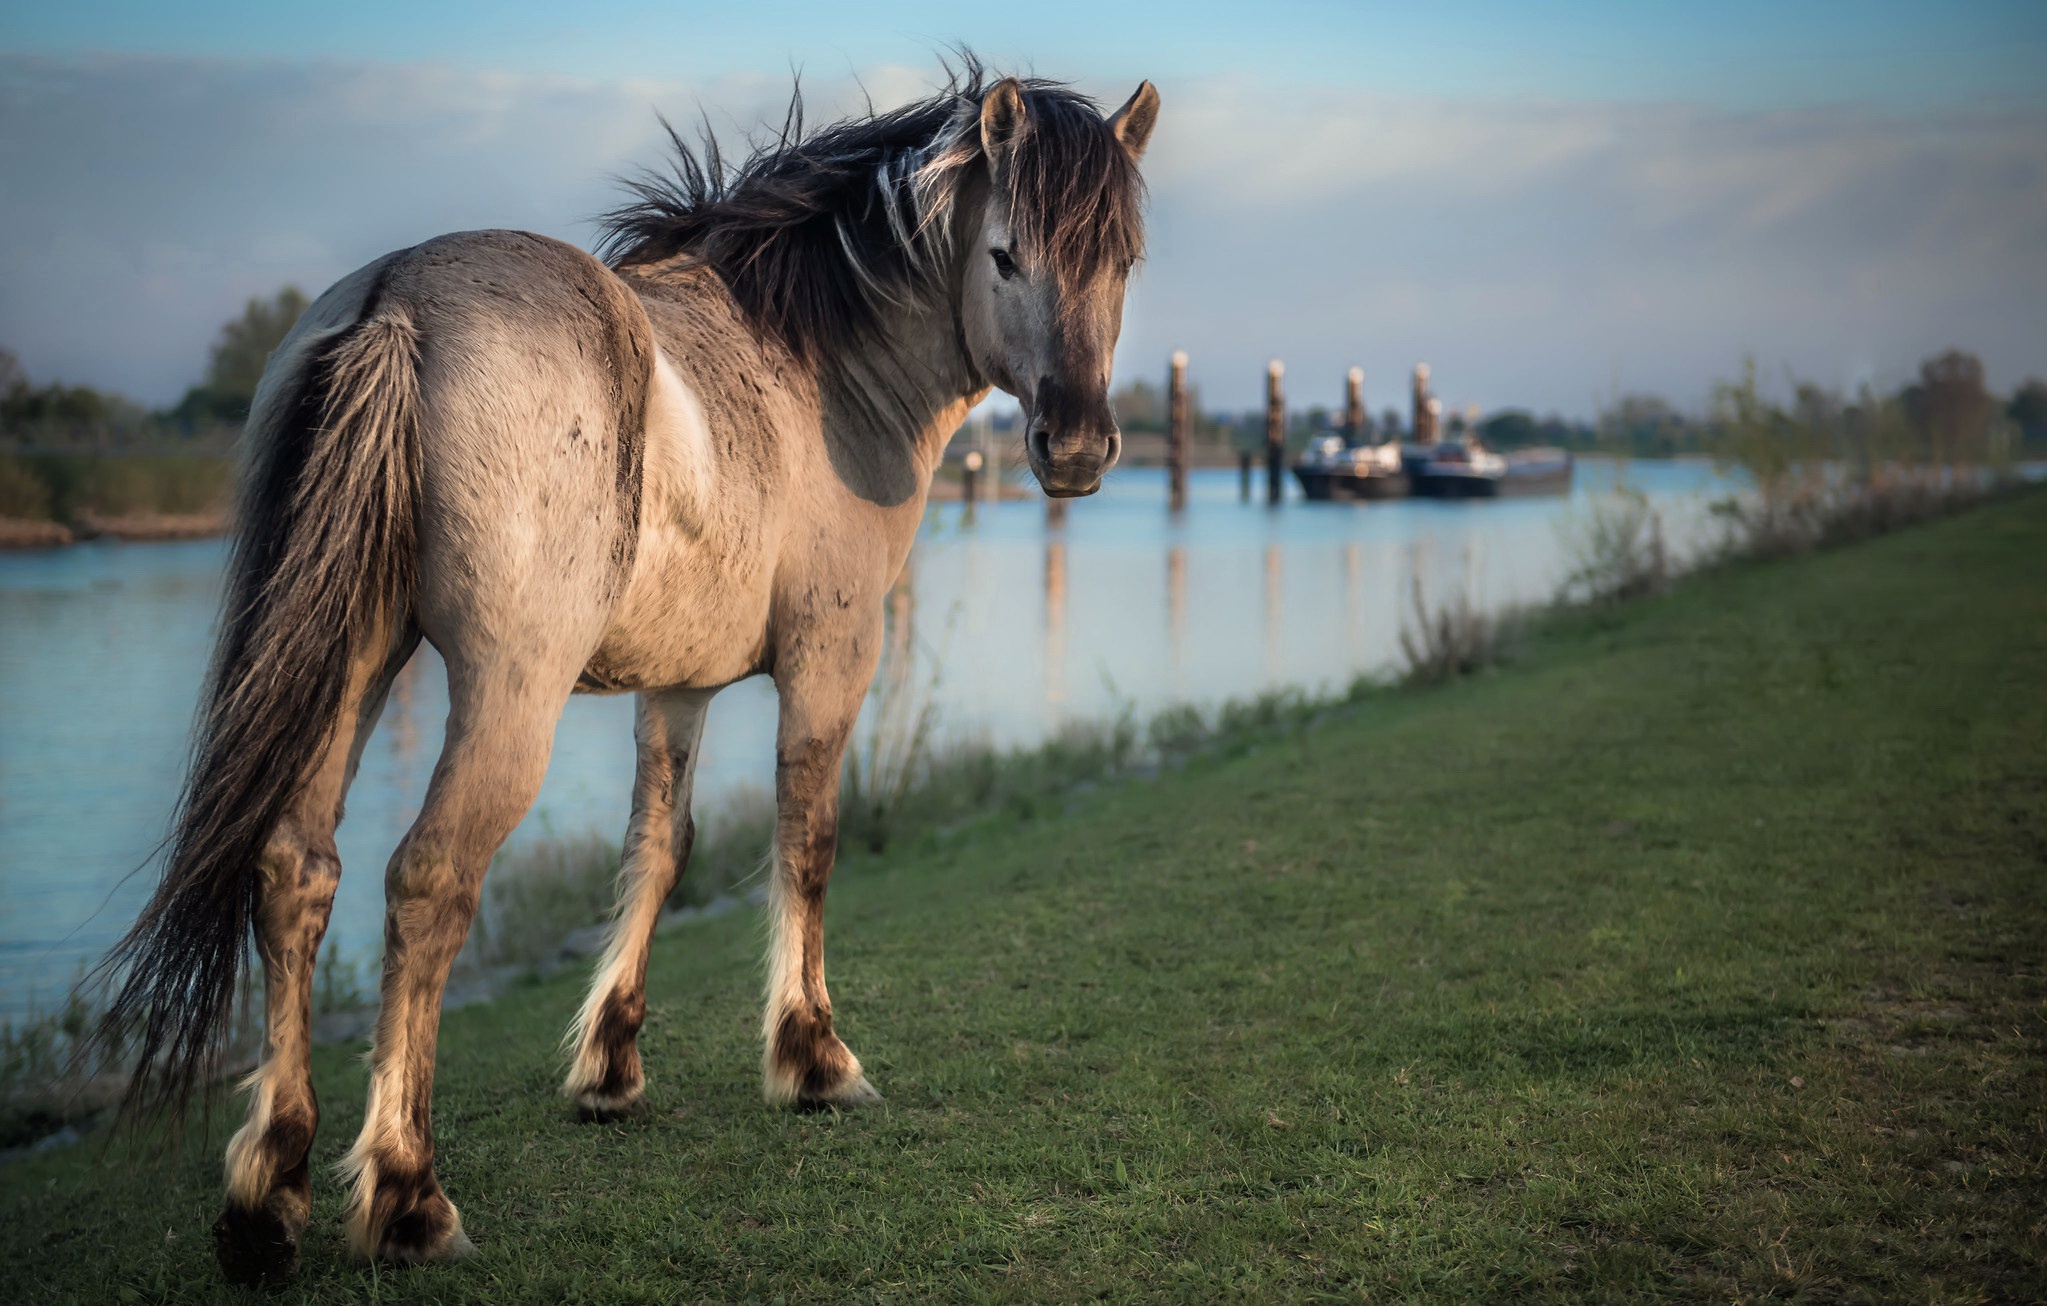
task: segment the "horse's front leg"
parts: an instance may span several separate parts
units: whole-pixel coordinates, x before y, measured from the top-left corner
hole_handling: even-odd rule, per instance
[[[695,834],[689,804],[705,713],[713,691],[678,690],[640,695],[636,720],[637,764],[633,802],[620,872],[618,905],[609,942],[585,1001],[565,1040],[574,1051],[563,1091],[587,1118],[604,1119],[631,1112],[643,1101],[644,1075],[636,1041],[646,1013],[645,987],[648,952],[663,904],[685,870]]]
[[[835,1033],[822,960],[823,907],[836,850],[840,769],[844,751],[874,670],[879,632],[836,645],[812,645],[813,655],[776,670],[781,702],[777,750],[777,823],[769,886],[770,932],[763,1068],[765,1096],[771,1103],[805,1108],[878,1105],[880,1096],[864,1077],[858,1060]]]

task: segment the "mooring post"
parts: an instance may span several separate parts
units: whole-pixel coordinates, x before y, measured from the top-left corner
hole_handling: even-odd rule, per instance
[[[1184,351],[1176,351],[1171,355],[1168,394],[1168,422],[1167,463],[1169,487],[1169,509],[1174,512],[1184,511],[1187,498],[1187,479],[1191,424],[1186,382],[1187,356]]]
[[[1433,445],[1439,437],[1438,416],[1440,409],[1431,407],[1430,383],[1431,369],[1426,362],[1415,364],[1411,390],[1413,443],[1420,445]]]
[[[979,449],[970,449],[963,460],[962,485],[962,497],[965,508],[965,515],[971,517],[977,501],[979,474],[983,465],[983,456]]]
[[[1286,413],[1282,382],[1284,364],[1276,358],[1267,365],[1267,403],[1265,448],[1267,479],[1267,499],[1269,504],[1279,504],[1283,497],[1283,482],[1286,436]]]
[[[1238,452],[1238,461],[1240,477],[1240,501],[1249,502],[1251,497],[1253,456],[1249,450],[1240,448]]]
[[[1351,367],[1347,374],[1347,391],[1344,424],[1346,446],[1357,447],[1365,442],[1366,415],[1362,389],[1363,373],[1360,367]]]

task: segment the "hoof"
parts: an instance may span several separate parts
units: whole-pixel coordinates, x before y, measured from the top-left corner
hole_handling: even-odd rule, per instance
[[[576,1099],[574,1106],[576,1119],[583,1123],[608,1123],[644,1117],[652,1113],[644,1095],[635,1095],[629,1098],[611,1098],[596,1094],[586,1094]]]
[[[387,1181],[376,1190],[368,1208],[350,1213],[349,1246],[356,1255],[385,1263],[418,1264],[456,1260],[475,1250],[462,1226],[459,1213],[429,1173],[406,1182]]]
[[[854,1075],[836,1088],[820,1094],[799,1094],[794,1105],[799,1112],[816,1112],[830,1109],[847,1110],[880,1107],[884,1101],[882,1096],[863,1075]]]
[[[883,1099],[864,1076],[860,1062],[830,1028],[828,1015],[821,1019],[807,1019],[803,1012],[791,1011],[778,1021],[763,1053],[763,1092],[769,1104],[804,1111],[878,1106]]]
[[[216,1256],[225,1278],[232,1284],[251,1286],[277,1286],[289,1282],[298,1271],[300,1223],[285,1219],[275,1198],[259,1211],[246,1211],[229,1204],[213,1225]]]
[[[375,1257],[379,1261],[396,1264],[427,1264],[457,1261],[471,1255],[476,1250],[456,1217],[451,1227],[436,1232],[403,1228],[402,1221],[387,1232],[378,1245]],[[449,1213],[453,1215],[453,1206],[448,1206]]]

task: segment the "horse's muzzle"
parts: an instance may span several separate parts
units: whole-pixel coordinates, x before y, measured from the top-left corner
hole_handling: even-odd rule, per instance
[[[1121,442],[1120,432],[1112,428],[1105,434],[1055,436],[1046,428],[1033,425],[1026,436],[1026,449],[1030,466],[1042,489],[1049,497],[1062,499],[1088,496],[1099,490],[1103,476],[1114,466],[1120,456]]]

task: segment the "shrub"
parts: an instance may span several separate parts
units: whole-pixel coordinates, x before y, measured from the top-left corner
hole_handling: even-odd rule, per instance
[[[16,455],[0,455],[0,518],[36,521],[49,520],[52,498],[49,487],[34,471],[26,459]]]
[[[233,473],[231,460],[222,456],[188,453],[35,453],[0,455],[0,516],[80,525],[91,519],[143,514],[188,515],[216,511],[225,507]]]

